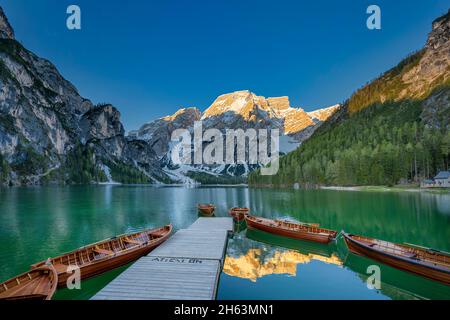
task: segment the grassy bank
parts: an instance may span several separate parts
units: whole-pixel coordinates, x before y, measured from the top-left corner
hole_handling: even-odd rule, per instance
[[[450,193],[450,188],[421,188],[418,186],[413,186],[407,185],[409,186],[395,186],[391,187],[385,186],[362,186],[344,187],[340,186],[324,187],[320,187],[320,189],[331,190],[354,191],[365,191],[388,192],[419,192],[442,193]]]

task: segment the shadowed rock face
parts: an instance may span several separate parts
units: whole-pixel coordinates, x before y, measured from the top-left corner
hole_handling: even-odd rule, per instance
[[[14,39],[14,31],[9,23],[7,18],[2,8],[0,6],[0,39]]]
[[[0,165],[3,160],[9,168],[6,173],[0,172],[0,184],[39,184],[44,177],[56,170],[62,170],[56,182],[66,181],[65,173],[70,171],[67,160],[70,154],[80,146],[89,147],[95,151],[94,158],[89,160],[98,168],[102,168],[104,159],[126,168],[131,167],[151,178],[164,179],[164,175],[160,172],[154,151],[144,142],[137,143],[126,139],[119,111],[110,104],[95,106],[88,100],[80,96],[77,90],[70,82],[63,78],[54,65],[47,60],[41,58],[26,49],[14,39],[14,33],[0,6]]]
[[[106,139],[115,137],[120,136],[124,136],[125,131],[121,122],[120,121],[120,113],[114,106],[110,105],[106,105],[93,108],[84,114],[82,118],[81,122],[84,128],[85,140],[96,139]]]
[[[18,156],[18,149],[26,148],[46,158],[47,162],[42,168],[33,168],[38,171],[46,171],[48,166],[61,165],[61,156],[65,155],[79,139],[82,132],[79,123],[80,116],[90,109],[93,105],[89,101],[81,97],[73,86],[61,76],[53,65],[49,62],[36,56],[24,48],[17,41],[10,39],[0,39],[0,128],[0,150],[3,156],[11,163],[21,162]],[[28,172],[32,175],[37,172]]]
[[[173,131],[180,129],[191,128],[194,126],[194,122],[200,120],[201,112],[196,108],[185,108],[179,110],[173,115],[158,119],[144,125],[138,130],[129,132],[128,138],[132,140],[143,140],[148,142],[151,146],[153,150],[159,157],[163,157],[169,150],[169,145]]]

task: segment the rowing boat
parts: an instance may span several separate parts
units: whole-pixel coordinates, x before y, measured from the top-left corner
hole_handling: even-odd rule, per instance
[[[448,253],[422,247],[394,243],[367,237],[343,233],[344,238],[347,245],[351,252],[358,255],[365,256],[372,259],[399,269],[420,275],[445,284],[450,286],[450,254]]]
[[[275,247],[280,247],[294,250],[305,255],[311,255],[309,254],[318,255],[324,257],[329,258],[333,256],[337,256],[337,254],[334,247],[329,245],[314,242],[295,239],[290,238],[281,236],[276,234],[268,233],[260,230],[252,229],[248,229],[246,232],[246,237],[251,240],[263,243],[268,244]]]
[[[326,229],[311,225],[302,223],[296,223],[287,221],[275,220],[247,215],[245,217],[248,228],[255,229],[282,236],[321,243],[328,243],[335,239],[337,232],[333,230]]]
[[[65,254],[49,259],[50,263],[54,266],[58,275],[58,287],[65,287],[67,283],[67,279],[73,274],[73,270],[79,267],[81,279],[87,279],[127,264],[147,254],[169,238],[172,230],[171,224],[166,226],[154,229],[147,230],[131,234],[122,235],[105,240],[86,246]],[[32,265],[32,269],[39,268],[47,262],[40,262]]]
[[[45,265],[17,276],[0,284],[0,300],[50,300],[55,292],[57,287],[57,273],[54,267],[51,265]]]
[[[234,220],[239,221],[241,221],[245,219],[245,215],[249,213],[249,208],[246,208],[232,207],[229,212],[230,216],[232,216]]]
[[[214,205],[210,204],[199,204],[198,206],[198,210],[200,214],[207,216],[212,216],[214,213],[216,207]]]

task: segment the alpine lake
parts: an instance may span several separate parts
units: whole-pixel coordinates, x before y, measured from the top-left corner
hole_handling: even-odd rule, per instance
[[[175,230],[186,228],[198,218],[197,203],[214,203],[217,207],[215,216],[228,216],[228,209],[235,206],[249,207],[252,215],[314,223],[318,223],[325,228],[340,230],[399,243],[411,243],[450,252],[450,193],[409,192],[267,189],[240,187],[163,187],[120,185],[98,185],[93,186],[6,188],[0,190],[0,282],[29,269],[31,264],[112,236],[171,223]],[[395,299],[450,299],[450,287],[379,263],[350,253],[342,238],[328,245],[293,240],[248,229],[243,222],[235,225],[235,233],[229,240],[224,268],[220,278],[217,299]],[[53,299],[89,299],[129,266],[125,266],[81,283],[81,290],[59,289]],[[368,271],[373,264],[380,267],[381,285],[379,289],[370,288],[366,280],[372,274]]]

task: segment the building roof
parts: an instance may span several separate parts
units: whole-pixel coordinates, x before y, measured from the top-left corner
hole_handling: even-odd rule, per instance
[[[438,173],[434,178],[435,179],[446,179],[450,178],[450,172],[448,171],[442,171]]]
[[[424,183],[429,184],[434,184],[434,180],[427,179],[423,181]]]

